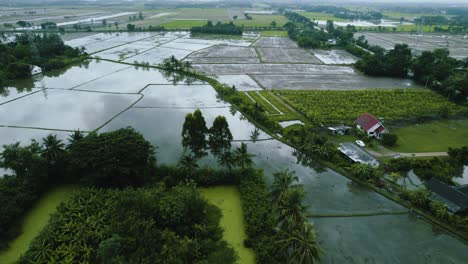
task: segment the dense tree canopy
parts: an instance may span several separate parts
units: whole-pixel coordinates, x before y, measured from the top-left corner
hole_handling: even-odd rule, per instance
[[[110,186],[137,186],[142,185],[145,180],[153,171],[155,164],[155,149],[140,133],[129,127],[110,132],[100,134],[92,133],[75,143],[70,149],[70,162],[72,170],[77,173],[80,178],[97,186],[101,186],[105,187]]]
[[[225,23],[217,22],[214,26],[212,22],[213,21],[208,21],[206,25],[202,26],[192,27],[190,31],[193,33],[217,34],[239,35],[242,35],[243,31],[242,27],[234,25],[233,22]]]
[[[31,65],[36,65],[45,70],[55,69],[63,67],[71,59],[79,57],[84,54],[84,50],[77,48],[73,48],[65,45],[63,41],[58,34],[53,33],[33,34],[24,33],[16,36],[16,40],[9,43],[0,43],[0,87],[7,85],[8,81],[19,78],[26,78],[31,76]]]

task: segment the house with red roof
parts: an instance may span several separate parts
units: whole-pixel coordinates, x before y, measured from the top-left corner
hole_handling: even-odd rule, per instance
[[[366,132],[368,136],[372,136],[378,138],[380,138],[382,134],[386,133],[387,131],[381,122],[376,118],[370,114],[369,113],[365,113],[356,119],[355,121],[357,124],[357,128]]]

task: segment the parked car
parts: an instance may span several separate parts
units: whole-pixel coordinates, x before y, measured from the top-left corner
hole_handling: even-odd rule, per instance
[[[363,147],[365,147],[365,143],[364,142],[360,140],[356,140],[355,143],[360,146]]]

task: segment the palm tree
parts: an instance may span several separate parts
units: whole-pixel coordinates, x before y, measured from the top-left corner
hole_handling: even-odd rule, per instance
[[[43,153],[47,160],[53,163],[54,163],[59,160],[61,156],[64,152],[64,148],[65,144],[61,140],[57,139],[57,135],[54,135],[50,134],[45,138],[43,138],[44,153],[43,151]]]
[[[252,159],[255,155],[248,153],[247,149],[247,145],[245,143],[241,143],[241,146],[236,148],[235,152],[234,153],[234,162],[235,164],[243,169],[253,167],[255,164]]]
[[[218,160],[218,164],[223,167],[228,168],[226,169],[231,170],[234,165],[234,158],[232,152],[228,151],[226,151],[219,156]]]
[[[74,132],[69,135],[68,140],[69,144],[68,142],[67,148],[70,148],[79,141],[83,139],[84,138],[84,134],[83,132],[79,130],[75,130]]]
[[[186,170],[191,176],[192,172],[198,168],[199,168],[199,166],[197,162],[198,160],[196,156],[189,154],[185,155],[183,155],[179,162],[179,168]]]
[[[301,204],[305,194],[303,189],[301,185],[293,187],[287,191],[283,201],[278,207],[279,218],[280,228],[287,231],[296,229],[304,224],[307,218],[305,214],[307,207]]]
[[[283,238],[278,241],[280,247],[288,256],[288,263],[300,263],[311,264],[319,260],[323,252],[316,240],[316,234],[311,223],[305,223],[301,229],[296,229],[289,233],[284,233]]]
[[[286,196],[287,192],[294,182],[298,182],[298,177],[293,173],[295,172],[291,171],[287,168],[283,170],[273,174],[274,178],[274,181],[271,187],[271,194],[273,202],[274,205],[277,206],[285,201]]]

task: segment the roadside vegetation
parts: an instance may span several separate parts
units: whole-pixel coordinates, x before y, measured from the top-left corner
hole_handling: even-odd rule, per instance
[[[387,121],[394,120],[420,120],[438,118],[442,118],[453,115],[468,116],[468,109],[449,102],[443,97],[431,91],[419,89],[390,89],[386,90],[378,89],[366,90],[345,91],[329,90],[325,91],[319,90],[298,91],[280,90],[273,92],[278,95],[313,121],[320,123],[332,124],[342,122],[350,124],[359,116],[364,113],[368,112]]]

